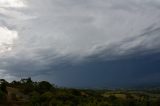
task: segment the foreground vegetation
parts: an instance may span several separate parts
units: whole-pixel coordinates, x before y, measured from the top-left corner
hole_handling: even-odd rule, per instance
[[[160,90],[156,89],[157,90],[143,90],[139,91],[131,90],[98,90],[78,89],[73,89],[59,88],[52,84],[46,81],[37,82],[33,82],[30,77],[26,79],[22,79],[19,81],[14,81],[10,83],[9,83],[3,79],[0,80],[0,106],[160,106]]]

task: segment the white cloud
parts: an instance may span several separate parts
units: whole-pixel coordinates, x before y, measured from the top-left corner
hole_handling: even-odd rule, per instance
[[[26,7],[25,2],[24,4],[24,0],[0,0],[0,7],[6,7],[19,8]]]
[[[0,35],[1,33],[0,38],[0,53],[3,53],[7,51],[11,51],[12,50],[12,46],[13,46],[15,40],[18,39],[18,33],[15,31],[10,30],[5,27],[0,27]]]

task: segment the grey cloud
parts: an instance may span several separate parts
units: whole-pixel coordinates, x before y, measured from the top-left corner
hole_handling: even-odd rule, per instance
[[[160,2],[157,0],[148,0],[144,1],[138,0],[98,0],[82,0],[78,1],[72,0],[26,0],[25,2],[27,6],[26,8],[21,8],[15,9],[9,8],[3,12],[4,8],[0,8],[0,14],[3,15],[2,21],[0,21],[0,25],[3,26],[9,27],[18,32],[19,36],[19,40],[15,44],[13,51],[5,54],[5,58],[0,57],[1,58],[0,63],[5,62],[5,65],[0,65],[0,69],[8,70],[6,71],[11,72],[19,72],[23,71],[26,72],[34,70],[33,74],[37,73],[41,74],[45,70],[50,70],[56,64],[61,64],[62,61],[66,62],[76,63],[77,61],[86,60],[93,57],[96,58],[103,58],[104,60],[117,59],[130,55],[137,53],[146,51],[150,51],[154,49],[154,52],[160,52],[158,51],[160,39],[159,34],[160,11],[159,8]]]
[[[110,44],[109,47],[107,47],[103,45],[96,48],[99,52],[93,55],[99,56],[99,58],[105,58],[106,56],[106,60],[109,59],[109,60],[111,59],[124,58],[129,56],[130,55],[135,55],[133,54],[139,55],[143,55],[155,53],[160,53],[159,48],[160,42],[159,44],[160,37],[159,32],[160,34],[160,28],[155,28],[152,26],[148,28],[147,28],[139,35],[129,38],[117,43]]]

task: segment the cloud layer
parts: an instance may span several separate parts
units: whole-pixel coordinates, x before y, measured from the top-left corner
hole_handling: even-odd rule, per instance
[[[158,1],[144,1],[122,0],[118,2],[113,0],[111,2],[110,0],[104,1],[102,0],[98,1],[94,1],[88,0],[79,2],[71,0],[67,1],[62,0],[60,1],[56,0],[52,1],[51,0],[47,0],[44,5],[44,1],[39,1],[29,2],[30,10],[37,18],[23,24],[26,30],[20,30],[23,36],[28,36],[24,38],[26,43],[28,47],[28,42],[35,42],[29,45],[33,45],[37,48],[49,48],[53,52],[60,56],[74,56],[82,58],[88,56],[98,53],[109,48],[114,45],[120,45],[113,48],[115,52],[109,54],[121,55],[125,55],[125,53],[128,53],[128,50],[141,46],[143,50],[155,48],[160,45],[153,41],[159,37],[158,33],[152,32],[159,28],[159,18],[160,14],[158,6]]]
[[[19,76],[15,73],[19,72],[22,74],[32,73],[32,76],[39,75],[37,74],[47,73],[47,70],[51,70],[55,66],[64,62],[74,63],[81,62],[85,60],[92,61],[93,58],[105,60],[115,60],[123,58],[137,54],[143,55],[147,53],[155,53],[159,52],[160,42],[160,18],[160,0],[118,0],[81,0],[79,1],[71,0],[13,0],[0,0],[0,27],[1,39],[7,36],[7,40],[11,36],[7,33],[15,33],[11,35],[18,36],[18,40],[15,41],[13,49],[11,51],[1,55],[0,60],[0,69],[5,71],[5,73],[10,73],[10,76]],[[4,29],[6,32],[1,33]],[[6,39],[2,41],[8,42]]]

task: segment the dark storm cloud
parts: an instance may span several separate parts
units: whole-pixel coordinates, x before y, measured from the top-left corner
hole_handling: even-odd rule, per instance
[[[111,88],[122,87],[128,87],[143,86],[148,85],[146,86],[160,84],[159,79],[160,81],[160,71],[159,73],[160,65],[160,55],[157,53],[152,53],[154,54],[149,54],[141,56],[137,55],[132,55],[132,57],[117,60],[109,61],[95,60],[97,61],[89,62],[84,64],[74,65],[65,66],[62,68],[57,69],[57,71],[52,71],[48,76],[50,80],[50,81],[55,82],[62,86],[77,87],[95,87],[99,88],[107,87]],[[65,74],[64,72],[64,68],[66,72]]]
[[[131,70],[135,67],[145,67],[148,63],[144,65],[140,63],[139,64],[130,57],[139,57],[156,53],[159,54],[160,40],[160,9],[159,11],[160,4],[159,0],[118,0],[81,0],[77,1],[73,0],[23,0],[15,0],[11,1],[7,0],[4,2],[0,2],[0,27],[2,31],[10,34],[17,31],[17,39],[12,42],[11,51],[0,54],[0,77],[7,76],[7,79],[13,79],[20,76],[34,76],[34,78],[54,79],[52,75],[56,78],[55,80],[60,83],[62,80],[67,79],[67,75],[73,76],[76,72],[80,75],[77,80],[79,83],[82,79],[82,73],[86,73],[85,79],[89,81],[96,76],[97,84],[103,80],[105,84],[106,80],[102,74],[97,75],[99,70],[103,70],[100,72],[115,76],[122,72],[123,72],[113,68],[114,64],[118,66],[120,70],[125,69],[122,66],[126,65],[126,69],[125,73],[126,79],[135,77],[127,77],[128,74],[137,73],[139,69]],[[146,75],[144,70],[141,77],[143,80],[152,78],[150,76],[142,77]],[[105,61],[102,66],[96,61]],[[157,70],[153,75],[159,75]],[[108,76],[108,80],[110,81],[113,79]],[[59,78],[55,76],[61,76],[65,78]],[[73,81],[75,77],[68,79]],[[0,37],[5,36],[4,32]],[[134,66],[129,68],[130,64]],[[146,61],[140,59],[138,61]],[[90,77],[86,77],[93,73]],[[102,79],[97,79],[102,76]],[[123,59],[129,59],[124,61]],[[91,71],[86,71],[94,69]]]

